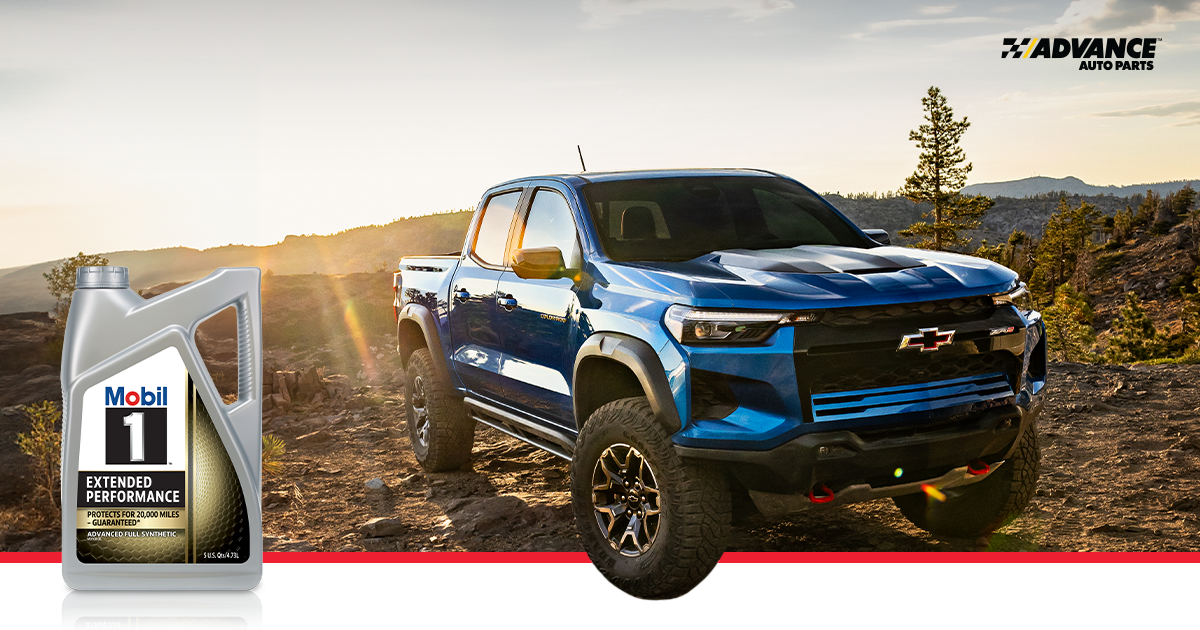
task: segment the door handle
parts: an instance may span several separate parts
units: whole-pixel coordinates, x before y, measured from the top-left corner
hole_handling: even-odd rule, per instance
[[[498,304],[507,311],[511,311],[517,307],[518,301],[510,295],[505,295],[497,298],[497,304]]]
[[[470,293],[466,290],[461,288],[457,288],[453,293],[454,300],[461,301],[465,301],[470,298]]]

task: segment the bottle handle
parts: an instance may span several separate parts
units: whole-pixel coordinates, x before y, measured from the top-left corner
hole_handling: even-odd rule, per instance
[[[197,328],[205,319],[233,305],[237,313],[238,357],[238,400],[225,407],[229,416],[242,435],[257,434],[260,428],[261,416],[262,357],[261,270],[255,267],[220,268],[206,277],[147,301],[135,308],[130,314],[132,330],[158,329],[181,324],[188,328],[188,334],[194,337]],[[259,444],[246,444],[247,453],[258,453],[261,449]]]

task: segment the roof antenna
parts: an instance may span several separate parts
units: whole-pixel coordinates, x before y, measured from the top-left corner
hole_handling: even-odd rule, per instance
[[[580,146],[577,143],[577,150],[579,154],[582,170],[581,172],[586,172],[586,167]]]

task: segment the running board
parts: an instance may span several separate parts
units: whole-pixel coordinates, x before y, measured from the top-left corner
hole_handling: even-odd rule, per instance
[[[569,461],[573,460],[574,441],[567,435],[537,424],[494,406],[466,396],[463,401],[474,419],[505,434]]]

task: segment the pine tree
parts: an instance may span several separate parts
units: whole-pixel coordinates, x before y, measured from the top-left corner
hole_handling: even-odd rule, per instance
[[[1155,210],[1153,222],[1149,231],[1152,234],[1158,235],[1167,233],[1178,221],[1178,217],[1175,211],[1175,195],[1169,192],[1166,197],[1162,199]]]
[[[1047,221],[1042,239],[1038,246],[1036,265],[1042,270],[1046,283],[1046,288],[1056,287],[1076,277],[1080,261],[1085,260],[1093,262],[1088,254],[1092,246],[1092,237],[1103,215],[1091,204],[1082,201],[1078,207],[1071,207],[1065,197],[1060,197],[1058,208]],[[1086,288],[1087,272],[1086,268],[1075,284]]]
[[[1075,290],[1069,284],[1063,284],[1056,290],[1054,304],[1042,310],[1048,338],[1048,349],[1052,356],[1061,360],[1080,362],[1087,362],[1091,355],[1089,351],[1095,340],[1095,334],[1091,324],[1094,315],[1085,295]]]
[[[1191,184],[1188,184],[1174,194],[1173,203],[1173,211],[1179,217],[1183,217],[1189,215],[1198,193],[1191,187]]]
[[[932,222],[918,222],[898,232],[902,237],[919,239],[915,246],[942,251],[968,245],[972,239],[961,233],[978,227],[983,216],[994,202],[985,196],[962,196],[961,191],[972,168],[959,144],[962,135],[970,125],[966,117],[956,122],[952,109],[937,87],[930,87],[926,97],[922,98],[926,123],[910,133],[909,140],[916,142],[921,151],[916,171],[908,177],[900,193],[915,203],[931,205],[930,211],[922,214]]]
[[[1161,196],[1153,190],[1148,190],[1146,195],[1143,200],[1139,205],[1137,213],[1134,218],[1135,227],[1145,227],[1150,225],[1158,211],[1161,200]]]
[[[1142,306],[1135,293],[1131,291],[1126,294],[1126,304],[1120,310],[1119,316],[1113,323],[1114,334],[1111,338],[1105,356],[1109,362],[1118,363],[1149,360],[1161,356],[1164,337],[1156,328]]]
[[[1114,225],[1112,235],[1113,240],[1118,246],[1122,245],[1127,241],[1132,238],[1135,224],[1134,214],[1131,207],[1128,204],[1123,211],[1118,211],[1114,217]]]

